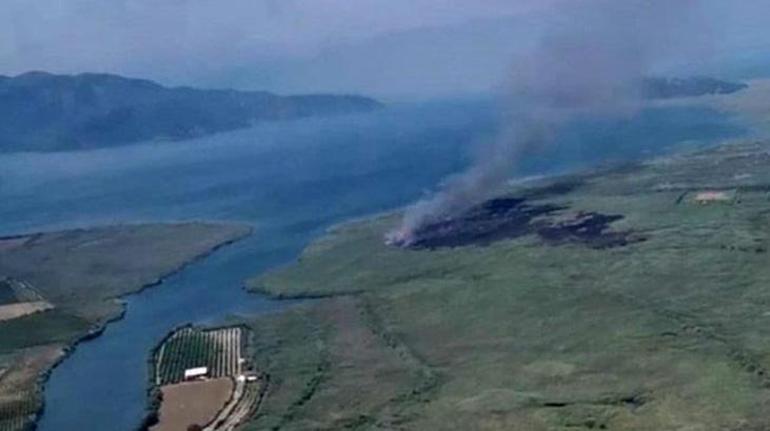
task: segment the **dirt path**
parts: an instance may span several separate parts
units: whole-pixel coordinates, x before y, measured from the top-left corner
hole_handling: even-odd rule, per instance
[[[253,382],[248,382],[244,380],[237,380],[233,396],[230,401],[220,412],[212,423],[203,430],[206,431],[233,431],[246,420],[255,409],[260,401],[261,391],[262,387],[265,383],[261,380]]]

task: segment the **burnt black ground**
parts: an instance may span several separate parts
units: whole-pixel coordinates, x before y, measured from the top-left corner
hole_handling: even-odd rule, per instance
[[[609,226],[614,222],[622,219],[623,215],[609,215],[592,212],[581,212],[573,215],[568,213],[569,207],[551,204],[534,204],[523,198],[506,197],[489,200],[471,209],[462,215],[426,225],[417,231],[413,240],[407,247],[413,249],[431,249],[470,246],[487,246],[498,241],[534,234],[550,245],[559,245],[569,243],[577,243],[596,249],[624,246],[644,239],[626,231],[612,231]],[[555,220],[556,214],[561,216],[559,220]]]
[[[537,234],[547,243],[553,245],[568,243],[580,243],[590,248],[599,249],[625,246],[631,243],[644,241],[644,237],[636,235],[629,231],[613,231],[609,229],[611,223],[625,218],[621,215],[607,215],[593,212],[577,214],[574,219],[554,224],[546,224],[537,230]]]

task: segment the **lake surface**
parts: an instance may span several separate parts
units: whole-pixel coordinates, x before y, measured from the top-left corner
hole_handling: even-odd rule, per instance
[[[0,156],[0,235],[116,223],[192,220],[229,220],[249,223],[255,227],[254,236],[221,250],[164,281],[160,286],[129,297],[126,318],[110,325],[100,338],[83,343],[53,372],[45,390],[46,408],[38,427],[44,431],[95,430],[133,431],[145,413],[148,353],[170,329],[184,323],[213,323],[234,315],[275,311],[289,304],[246,293],[242,288],[244,279],[291,260],[313,239],[334,223],[399,207],[420,197],[443,178],[466,167],[475,146],[494,135],[497,119],[492,102],[465,101],[396,106],[375,113],[261,125],[253,128],[185,142],[148,144],[104,150],[47,154],[11,154]],[[639,113],[635,118],[573,127],[561,134],[559,143],[543,149],[521,165],[520,175],[551,172],[592,164],[606,159],[621,160],[660,153],[686,140],[712,141],[742,135],[743,129],[717,113],[701,110],[669,109]]]

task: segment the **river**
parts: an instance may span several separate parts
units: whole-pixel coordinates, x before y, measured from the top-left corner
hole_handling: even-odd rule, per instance
[[[82,343],[52,374],[45,388],[46,408],[38,425],[41,431],[98,430],[132,431],[141,420],[146,405],[147,361],[150,350],[172,328],[184,323],[214,323],[235,315],[276,311],[288,304],[243,291],[243,280],[272,267],[290,262],[306,244],[330,226],[347,219],[396,208],[418,198],[441,179],[467,165],[475,144],[493,136],[496,123],[494,104],[480,101],[458,101],[395,106],[373,113],[257,125],[253,128],[182,142],[144,144],[110,149],[42,154],[8,154],[0,156],[0,235],[117,223],[152,221],[217,220],[245,222],[255,227],[254,235],[219,251],[163,281],[162,285],[128,297],[126,318],[109,325],[101,337]],[[606,159],[628,159],[659,153],[685,140],[713,141],[742,134],[742,128],[717,113],[701,110],[646,111],[632,119],[578,127],[559,137],[561,143],[544,149],[522,165],[521,175],[550,172],[587,165]]]

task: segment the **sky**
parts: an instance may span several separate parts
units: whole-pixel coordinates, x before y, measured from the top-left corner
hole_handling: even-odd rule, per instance
[[[34,69],[59,73],[108,72],[157,80],[165,84],[269,90],[280,92],[354,92],[394,99],[441,97],[488,92],[500,84],[517,53],[532,46],[539,36],[539,23],[559,14],[566,4],[589,4],[589,0],[165,0],[1,0],[0,5],[0,74],[13,75]],[[763,17],[770,16],[770,3],[765,0],[698,0],[715,21],[708,25],[721,34],[712,56],[719,59],[738,47],[748,53],[763,52],[768,47]]]

